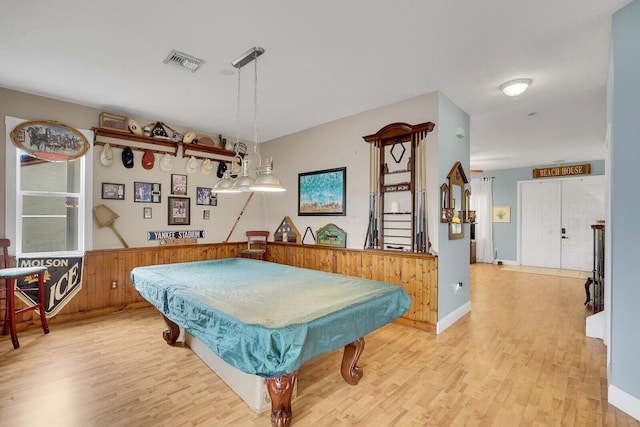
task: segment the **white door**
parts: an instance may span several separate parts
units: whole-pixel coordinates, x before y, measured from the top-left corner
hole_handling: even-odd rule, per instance
[[[604,218],[604,175],[548,181],[529,181],[520,183],[520,259],[522,265],[588,271],[592,270],[593,244],[593,233],[590,227],[596,220]]]
[[[593,230],[589,227],[600,219],[604,219],[605,212],[604,191],[604,176],[591,176],[580,178],[562,180],[562,237],[562,253],[561,268],[566,269],[588,271],[592,270],[593,264]]]
[[[521,193],[520,223],[521,231],[521,264],[523,265],[553,268],[560,268],[561,254],[561,181],[530,181],[521,183],[520,189]]]

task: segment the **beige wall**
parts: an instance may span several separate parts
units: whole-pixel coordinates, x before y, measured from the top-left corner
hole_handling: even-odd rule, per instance
[[[218,194],[218,207],[195,205],[195,187],[212,187],[218,179],[215,174],[204,176],[199,173],[188,176],[188,194],[191,198],[191,226],[167,226],[167,198],[170,194],[170,174],[160,171],[158,166],[159,154],[154,169],[146,170],[141,167],[141,151],[135,151],[135,166],[131,169],[124,168],[120,160],[121,150],[114,149],[115,162],[111,167],[103,167],[99,162],[100,147],[93,151],[87,154],[92,158],[93,172],[93,198],[90,208],[103,203],[115,211],[120,217],[116,222],[116,227],[131,247],[156,246],[157,242],[147,240],[147,231],[205,230],[205,238],[199,241],[203,243],[220,242],[225,240],[247,199],[247,195]],[[0,152],[0,176],[4,177],[0,191],[0,235],[7,235],[7,227],[14,227],[5,223],[5,210],[7,205],[13,210],[14,199],[7,200],[5,187],[7,143],[9,150],[13,149],[13,143],[6,138],[7,132],[4,117],[9,116],[27,120],[55,120],[78,129],[89,129],[98,126],[101,110],[67,102],[0,88],[0,137],[2,141]],[[244,241],[244,231],[253,228],[263,228],[267,225],[260,213],[263,202],[260,196],[254,196],[229,241]],[[137,203],[133,202],[133,181],[162,183],[161,204]],[[85,249],[102,249],[123,247],[116,236],[109,228],[99,229],[92,220],[93,246]],[[101,199],[101,182],[125,183],[125,201],[118,201]],[[186,174],[186,159],[174,158],[174,173]],[[152,207],[153,216],[151,220],[143,220],[143,207]],[[210,220],[204,220],[202,212],[206,209],[210,210]],[[154,121],[134,117],[139,123],[144,124]]]
[[[363,248],[368,221],[369,169],[369,146],[361,137],[374,133],[387,124],[395,122],[419,123],[438,120],[438,93],[431,93],[325,124],[262,144],[260,150],[262,157],[274,156],[275,173],[282,181],[288,191],[283,193],[255,194],[244,213],[229,241],[243,240],[245,229],[263,228],[273,233],[284,216],[289,216],[302,235],[308,225],[316,235],[317,229],[332,222],[347,231],[347,248]],[[191,198],[191,226],[167,226],[167,198],[170,194],[170,175],[158,169],[159,154],[154,169],[146,170],[140,166],[141,152],[135,151],[135,168],[126,169],[119,160],[121,151],[114,148],[116,159],[112,167],[103,167],[99,162],[100,145],[92,152],[93,173],[93,206],[104,203],[120,215],[116,227],[131,247],[156,246],[157,242],[147,241],[147,231],[182,230],[205,230],[205,238],[202,242],[219,242],[225,240],[247,199],[247,194],[218,194],[218,207],[196,206],[194,194],[197,186],[212,187],[218,179],[214,174],[207,176],[199,174],[188,175],[188,194]],[[298,173],[347,166],[347,216],[297,217],[297,185]],[[98,125],[101,110],[48,98],[0,88],[0,114],[30,120],[56,120],[79,129],[90,129]],[[162,204],[133,203],[133,181],[158,183],[162,185]],[[92,249],[120,248],[121,243],[110,229],[101,229],[92,221],[93,243]],[[125,201],[101,200],[101,182],[125,183]],[[437,158],[438,125],[427,138],[429,150],[435,153],[430,159]],[[0,230],[5,236],[5,186],[0,189],[2,196],[0,200]],[[174,173],[185,174],[186,160],[179,157],[174,160]],[[429,200],[437,200],[438,183],[431,179]],[[0,152],[0,173],[5,176],[5,147]],[[152,207],[153,219],[143,220],[143,207]],[[437,249],[438,235],[430,227],[431,241]],[[430,208],[430,225],[436,223],[437,217],[435,210]],[[202,220],[204,209],[210,210],[210,220]],[[437,177],[437,161],[429,170]],[[134,117],[141,124],[153,121]],[[2,139],[7,134],[2,120]]]
[[[288,191],[267,196],[269,229],[274,231],[284,216],[289,216],[302,235],[309,226],[315,235],[317,230],[328,223],[333,223],[347,232],[347,248],[363,249],[368,224],[369,198],[369,145],[361,137],[375,133],[381,128],[391,123],[400,122],[415,124],[431,121],[437,124],[438,112],[438,93],[431,93],[324,124],[261,144],[260,148],[262,156],[274,156],[274,172],[287,187]],[[347,216],[297,216],[298,173],[341,167],[347,166]],[[427,138],[429,150],[437,152],[437,125],[435,129]],[[435,163],[430,163],[431,169],[437,169],[437,161],[435,156],[429,156]],[[437,189],[439,185],[434,182],[429,188],[435,188],[435,200],[438,200]],[[437,241],[434,231],[431,237]]]

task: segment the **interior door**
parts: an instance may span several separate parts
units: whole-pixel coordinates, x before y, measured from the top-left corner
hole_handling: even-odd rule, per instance
[[[561,181],[538,181],[522,182],[520,188],[521,192],[520,199],[521,261],[521,265],[555,268],[560,268],[561,256]]]
[[[586,271],[592,270],[593,264],[593,230],[589,227],[599,219],[604,219],[605,212],[604,191],[604,175],[569,179],[562,181],[562,231],[561,268],[566,269]]]

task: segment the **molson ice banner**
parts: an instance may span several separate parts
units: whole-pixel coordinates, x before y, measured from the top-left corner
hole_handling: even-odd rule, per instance
[[[71,258],[25,258],[19,259],[17,263],[18,267],[30,267],[43,266],[48,268],[44,277],[45,299],[45,310],[47,317],[51,317],[58,313],[71,299],[72,297],[80,291],[82,283],[82,257],[73,257]],[[37,291],[21,291],[17,290],[16,295],[28,304],[39,303],[38,298]],[[18,280],[17,288],[23,288],[37,287],[37,277],[26,277],[28,278]]]

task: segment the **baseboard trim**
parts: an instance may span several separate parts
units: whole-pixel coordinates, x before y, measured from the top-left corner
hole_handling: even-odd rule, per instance
[[[640,421],[640,399],[637,398],[629,394],[610,384],[608,390],[608,402],[619,409],[636,419]]]
[[[436,334],[440,334],[454,324],[465,315],[471,311],[471,305],[470,301],[469,301],[452,312],[444,318],[437,322],[436,329]]]

